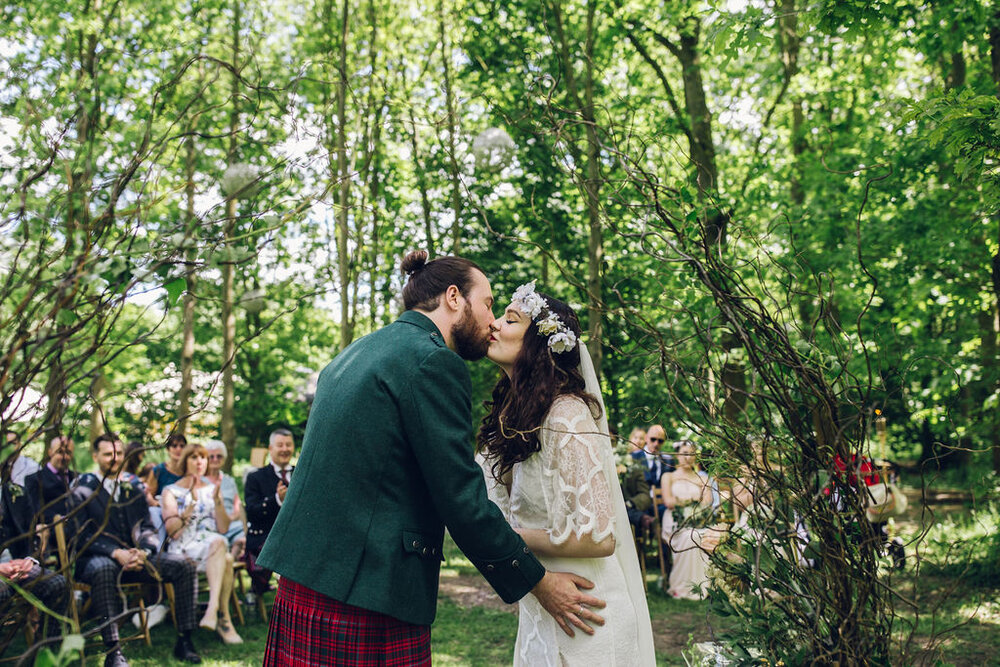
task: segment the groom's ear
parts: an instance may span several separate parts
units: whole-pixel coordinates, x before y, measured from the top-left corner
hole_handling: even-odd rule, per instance
[[[462,293],[456,285],[449,285],[443,293],[439,302],[440,305],[444,305],[449,312],[460,312],[462,309]]]

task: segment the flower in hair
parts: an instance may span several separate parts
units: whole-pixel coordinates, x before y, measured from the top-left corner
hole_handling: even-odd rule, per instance
[[[536,323],[538,334],[549,337],[547,343],[552,352],[561,353],[573,349],[577,344],[576,334],[554,313],[549,311],[543,298],[534,291],[535,280],[516,288],[512,298],[512,304]]]
[[[541,296],[534,291],[535,285],[535,280],[523,285],[516,289],[512,297],[512,302],[518,304],[518,308],[534,321],[545,308],[545,303]]]
[[[558,331],[560,324],[559,320],[554,315],[550,314],[550,315],[536,322],[538,330],[542,335],[550,335]]]

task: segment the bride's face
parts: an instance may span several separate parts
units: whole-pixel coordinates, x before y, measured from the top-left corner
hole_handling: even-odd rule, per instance
[[[488,358],[502,368],[510,375],[515,361],[521,349],[525,333],[530,323],[530,318],[511,304],[506,310],[502,316],[494,321],[491,327],[491,335],[489,339]]]

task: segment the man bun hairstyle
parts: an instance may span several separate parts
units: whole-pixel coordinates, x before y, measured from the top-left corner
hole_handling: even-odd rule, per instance
[[[483,272],[474,262],[460,257],[448,256],[429,261],[427,250],[416,250],[408,253],[401,262],[401,271],[409,277],[402,291],[404,309],[410,310],[415,308],[430,311],[437,308],[440,296],[452,285],[456,286],[463,297],[467,297],[474,280],[473,271]]]

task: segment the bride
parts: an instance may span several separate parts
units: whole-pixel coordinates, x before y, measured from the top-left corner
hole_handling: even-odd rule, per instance
[[[477,439],[478,460],[483,468],[491,498],[548,570],[573,572],[595,582],[592,594],[607,601],[606,624],[591,635],[567,636],[562,629],[567,621],[549,616],[531,595],[521,599],[514,665],[655,665],[655,657],[645,591],[619,485],[599,388],[587,348],[579,342],[581,333],[577,317],[567,304],[534,291],[533,281],[517,289],[504,315],[493,323],[488,357],[504,371],[495,388]]]

